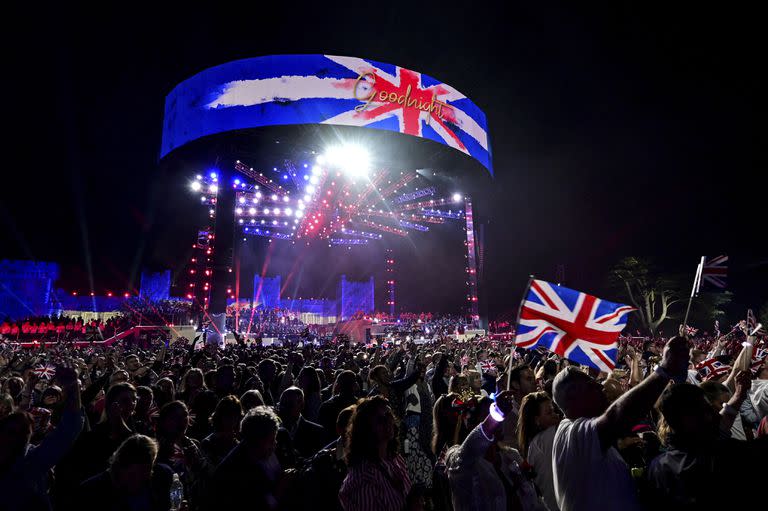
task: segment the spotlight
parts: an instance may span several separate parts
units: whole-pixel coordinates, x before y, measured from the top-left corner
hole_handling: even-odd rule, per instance
[[[287,195],[283,197],[283,202],[288,203],[290,199]]]
[[[252,217],[253,216],[256,214],[256,208],[252,207],[250,208],[249,209],[249,213]]]
[[[264,215],[268,215],[270,212],[269,208],[264,208]]]
[[[293,212],[291,208],[286,208],[284,211],[285,215],[290,216],[291,216]]]
[[[217,193],[218,191],[218,186],[215,184],[211,184],[209,188],[209,191],[212,193]]]
[[[276,194],[274,194],[271,196],[271,200],[273,201],[276,201],[278,198]]]
[[[201,187],[201,183],[198,181],[194,181],[190,184],[190,188],[195,192],[200,191]]]
[[[240,197],[238,200],[238,201],[240,204],[244,204],[246,201],[245,197]]]
[[[453,202],[457,203],[462,201],[463,198],[461,194],[457,193],[454,193],[452,197]]]
[[[280,209],[278,208],[274,208],[273,210],[273,214],[275,215],[279,215],[280,213]]]
[[[235,212],[237,213],[235,214],[241,215],[243,213],[243,209],[239,207],[237,208],[236,208]]]
[[[370,169],[370,157],[368,151],[361,146],[352,144],[332,147],[327,150],[325,154],[325,159],[329,165],[336,167],[353,177],[360,177],[367,176]]]

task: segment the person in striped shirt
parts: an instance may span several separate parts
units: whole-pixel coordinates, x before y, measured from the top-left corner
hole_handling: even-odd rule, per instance
[[[358,510],[379,511],[399,511],[412,508],[416,503],[409,499],[411,484],[403,458],[399,455],[394,415],[387,399],[380,396],[374,396],[360,401],[352,417],[347,438],[346,457],[349,470],[338,495],[344,511]]]

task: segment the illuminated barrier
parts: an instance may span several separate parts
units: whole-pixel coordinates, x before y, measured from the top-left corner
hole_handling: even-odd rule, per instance
[[[423,232],[429,231],[429,227],[414,223],[403,220],[400,220],[399,223],[400,226],[412,229]]]
[[[437,191],[435,187],[428,187],[401,195],[393,201],[400,204],[414,200],[422,197],[434,195]]]
[[[455,219],[459,219],[463,217],[463,213],[460,211],[452,212],[454,211],[445,211],[433,209],[425,209],[421,210],[423,214],[427,216],[433,216],[443,218]]]
[[[405,204],[397,209],[399,211],[406,211],[424,208],[431,208],[451,204],[455,202],[450,198],[444,197],[444,198],[425,200],[427,201],[421,201],[417,203]]]
[[[355,222],[370,228],[393,234],[404,237],[408,235],[407,231],[393,227],[381,224],[366,220],[356,220]]]
[[[344,228],[340,230],[344,234],[352,236],[356,236],[361,238],[374,239],[382,239],[383,235],[382,234],[366,232],[367,231],[358,231],[350,229]]]
[[[278,239],[282,239],[287,240],[292,239],[292,235],[287,233],[277,232],[271,229],[251,228],[247,227],[243,229],[246,235],[268,237]]]
[[[330,244],[335,245],[364,245],[368,244],[370,240],[365,238],[330,238],[329,240]]]
[[[169,328],[164,326],[136,326],[116,334],[108,339],[97,341],[79,341],[73,342],[67,341],[60,343],[70,346],[78,347],[101,346],[110,346],[117,342],[142,332],[152,331],[167,332]],[[47,342],[32,341],[28,342],[21,342],[15,343],[11,342],[7,344],[18,346],[22,348],[28,348],[53,347],[59,344],[57,341]]]

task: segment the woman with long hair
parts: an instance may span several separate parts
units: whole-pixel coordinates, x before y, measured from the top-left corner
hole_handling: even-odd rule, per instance
[[[345,511],[365,509],[371,511],[400,511],[406,507],[411,484],[404,460],[398,453],[398,438],[395,425],[395,418],[388,401],[380,395],[360,400],[351,418],[347,437],[346,456],[349,471],[343,483],[338,496]]]
[[[518,422],[518,440],[521,454],[534,471],[534,480],[548,508],[552,511],[559,509],[554,493],[552,463],[552,451],[555,433],[561,417],[555,411],[551,397],[544,391],[529,394],[524,397],[521,404]]]
[[[197,393],[207,388],[202,370],[198,368],[192,368],[187,371],[182,378],[178,392],[177,399],[185,402],[188,406],[192,404],[192,400]]]

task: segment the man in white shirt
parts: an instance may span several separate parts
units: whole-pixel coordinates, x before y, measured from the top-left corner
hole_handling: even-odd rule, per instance
[[[687,339],[676,337],[667,342],[659,368],[641,383],[617,399],[610,407],[601,385],[587,374],[572,366],[559,373],[553,382],[553,398],[565,415],[555,435],[553,450],[553,470],[555,494],[561,511],[590,511],[598,509],[602,511],[628,511],[639,509],[633,482],[627,466],[613,445],[620,434],[628,430],[647,414],[670,381],[685,382],[689,358]]]

